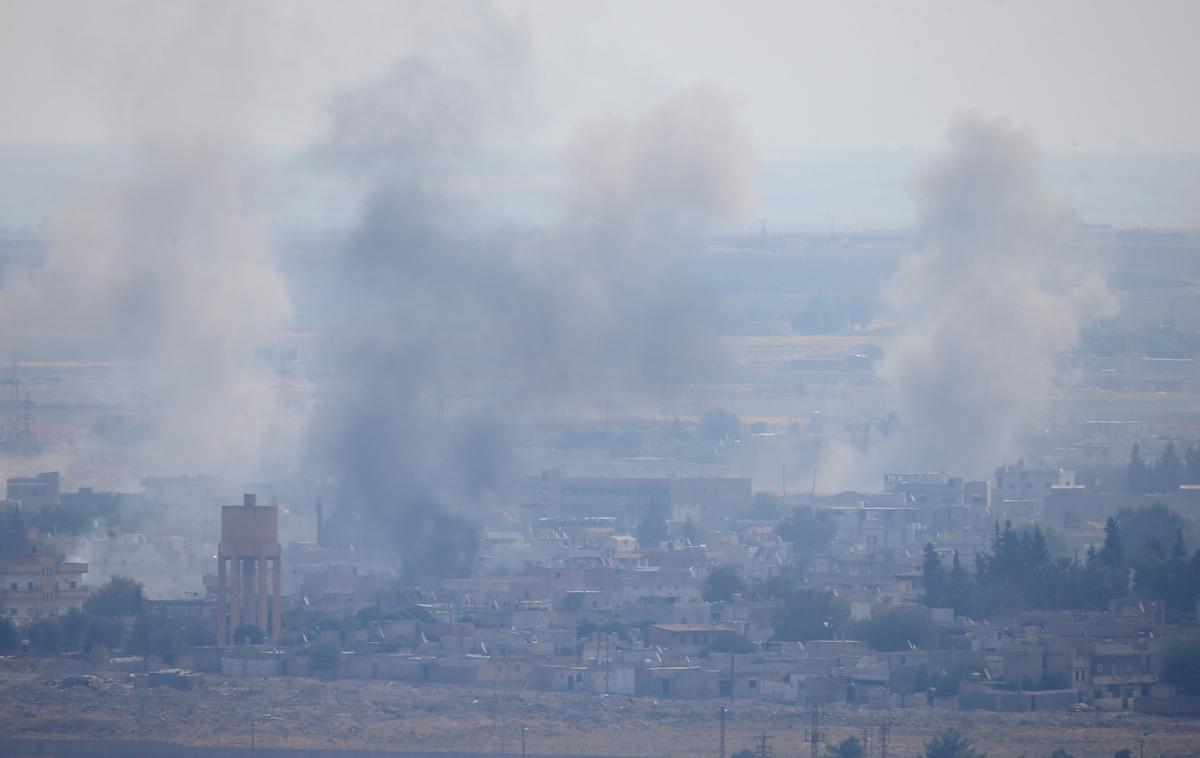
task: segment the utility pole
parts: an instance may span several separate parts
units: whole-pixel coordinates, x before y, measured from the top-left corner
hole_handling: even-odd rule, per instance
[[[729,698],[732,702],[735,698],[736,687],[735,666],[735,653],[730,652],[730,691]]]
[[[888,740],[890,728],[890,723],[885,717],[880,723],[879,727],[880,741],[880,758],[887,758],[888,750]]]
[[[811,754],[812,758],[818,758],[821,744],[824,740],[824,735],[819,729],[820,706],[814,703],[811,707],[811,725],[810,729],[806,731],[805,741],[810,742]]]
[[[529,727],[523,725],[521,728],[521,754],[522,758],[525,758],[526,754],[526,735]]]
[[[758,758],[772,758],[773,754],[772,749],[768,743],[768,739],[772,739],[772,736],[766,735],[764,731],[759,738],[759,743],[757,752]]]
[[[718,758],[725,758],[726,754],[726,720],[728,709],[721,706],[719,710],[719,747]]]
[[[606,694],[610,693],[611,656],[611,648],[610,650],[612,632],[610,631],[606,633],[605,640],[605,690]]]

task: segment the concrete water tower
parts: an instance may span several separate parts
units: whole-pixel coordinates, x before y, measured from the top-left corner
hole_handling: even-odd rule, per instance
[[[239,626],[246,624],[256,626],[273,642],[278,642],[281,625],[282,592],[281,553],[278,537],[278,506],[257,506],[255,495],[245,494],[243,506],[222,506],[221,537],[218,554],[218,576],[216,618],[218,646],[228,644]],[[272,588],[269,597],[267,587],[268,561],[272,576]],[[268,610],[271,617],[268,625]]]

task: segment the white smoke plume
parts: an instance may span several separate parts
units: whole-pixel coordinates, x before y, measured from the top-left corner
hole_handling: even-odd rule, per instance
[[[886,293],[899,325],[898,334],[886,350],[879,370],[899,419],[899,429],[872,454],[876,462],[892,470],[938,470],[982,478],[1017,452],[1018,432],[1047,411],[1056,356],[1074,346],[1086,321],[1107,314],[1115,304],[1101,273],[1072,243],[1080,225],[1073,212],[1050,193],[1043,177],[1040,158],[1031,135],[998,119],[966,114],[948,132],[949,149],[918,177],[915,196],[924,248],[906,258]]]
[[[243,106],[253,95],[253,78],[246,52],[252,42],[239,36],[242,11],[231,3],[199,3],[169,8],[176,32],[162,47],[142,46],[133,30],[143,19],[96,18],[98,36],[110,44],[98,50],[97,65],[110,65],[108,116],[112,135],[128,147],[129,167],[90,177],[49,223],[46,265],[10,283],[0,299],[3,350],[28,354],[51,345],[72,355],[122,362],[121,380],[140,389],[147,401],[136,413],[146,413],[149,436],[128,463],[130,479],[153,473],[216,472],[238,479],[257,472],[266,452],[292,448],[295,429],[277,414],[270,365],[260,366],[256,353],[291,317],[287,293],[268,249],[257,191],[254,159],[245,140]]]

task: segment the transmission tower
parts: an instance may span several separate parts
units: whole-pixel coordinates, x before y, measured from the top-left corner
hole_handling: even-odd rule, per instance
[[[814,704],[811,707],[811,727],[806,732],[805,741],[810,743],[811,753],[812,758],[818,758],[821,744],[824,740],[824,735],[819,728],[819,721],[821,712],[820,705]]]
[[[890,722],[885,718],[881,720],[879,727],[880,758],[887,758],[888,750],[888,740],[890,728]]]

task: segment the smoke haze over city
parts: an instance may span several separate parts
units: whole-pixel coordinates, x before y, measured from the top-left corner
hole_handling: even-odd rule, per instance
[[[1035,744],[1068,755],[1186,754],[1200,732],[1200,214],[1197,5],[1185,2],[793,2],[466,0],[165,0],[0,0],[0,474],[0,707],[13,715],[0,755],[227,748],[418,750],[468,755],[648,756],[682,752],[741,757],[810,749],[833,756],[1016,754]]]

